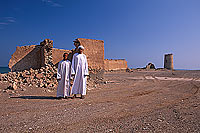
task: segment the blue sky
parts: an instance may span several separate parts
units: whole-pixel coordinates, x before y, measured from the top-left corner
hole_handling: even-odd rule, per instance
[[[7,66],[8,62],[16,48],[16,46],[38,44],[44,39],[47,38],[54,40],[54,47],[58,48],[69,49],[74,48],[73,44],[73,40],[78,37],[104,40],[105,44],[105,58],[121,58],[125,58],[128,62],[128,66],[135,68],[145,66],[148,62],[152,62],[158,67],[163,67],[163,55],[166,53],[174,53],[174,67],[177,69],[200,69],[200,51],[200,0],[0,0],[0,43],[1,47],[0,52],[0,66]]]

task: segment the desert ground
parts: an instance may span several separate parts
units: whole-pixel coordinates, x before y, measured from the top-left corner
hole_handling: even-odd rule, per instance
[[[55,98],[56,94],[56,89],[40,88],[32,88],[32,87],[15,90],[3,91],[5,88],[7,83],[1,82],[0,85],[0,107],[0,132],[5,132],[9,133],[14,132],[124,132],[122,133],[136,132],[177,133],[185,133],[200,132],[200,93],[199,89],[200,85],[200,71],[142,71],[124,72],[107,72],[105,75],[105,83],[99,85],[94,88],[88,88],[86,99],[81,99],[77,98],[73,99],[66,99],[58,100]]]

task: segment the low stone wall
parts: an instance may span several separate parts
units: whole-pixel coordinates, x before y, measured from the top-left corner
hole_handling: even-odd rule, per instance
[[[108,60],[110,59],[105,59],[104,62],[104,67],[106,71],[113,70],[120,70],[124,69],[124,70],[128,68],[127,63],[128,62],[124,59],[112,59]]]

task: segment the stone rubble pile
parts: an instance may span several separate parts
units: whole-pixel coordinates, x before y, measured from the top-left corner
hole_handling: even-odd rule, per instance
[[[131,72],[135,71],[133,70],[135,69],[128,68],[127,67],[126,72],[132,73]]]
[[[0,79],[0,81],[7,82],[9,83],[7,89],[14,90],[15,90],[26,87],[30,87],[45,88],[53,88],[57,87],[58,84],[57,79],[57,69],[56,67],[49,64],[45,66],[35,70],[31,68],[30,70],[26,70],[19,72],[10,72],[6,74],[1,74]],[[100,84],[104,83],[102,76],[98,75],[100,70],[95,70],[89,69],[90,76],[88,78],[87,83],[87,87],[90,88],[96,88],[98,84]]]
[[[44,88],[52,88],[57,86],[57,78],[56,80],[57,68],[54,66],[48,65],[44,67],[39,68],[41,69],[32,70],[34,69],[26,70],[25,70],[21,72],[10,72],[6,74],[2,74],[0,78],[0,81],[4,81],[9,83],[10,85],[9,84],[8,88],[16,90],[17,88],[21,88],[25,86],[31,87],[31,86],[35,87]]]

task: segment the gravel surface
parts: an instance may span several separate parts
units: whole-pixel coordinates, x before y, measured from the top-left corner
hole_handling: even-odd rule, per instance
[[[180,80],[160,80],[153,78],[145,78],[149,76],[154,77],[189,78],[200,79],[200,71],[138,71],[131,72],[133,73],[119,72],[106,73],[105,76],[106,84],[99,85],[95,88],[90,88],[85,99],[65,99],[59,100],[55,99],[56,89],[32,88],[25,88],[16,90],[2,91],[6,88],[6,83],[0,82],[0,106],[1,104],[0,113],[1,120],[0,123],[0,132],[70,132],[145,132],[176,133],[174,132],[185,133],[200,132],[200,91],[199,93],[200,82],[193,80],[188,81]],[[137,78],[135,77],[145,77],[143,78]]]

